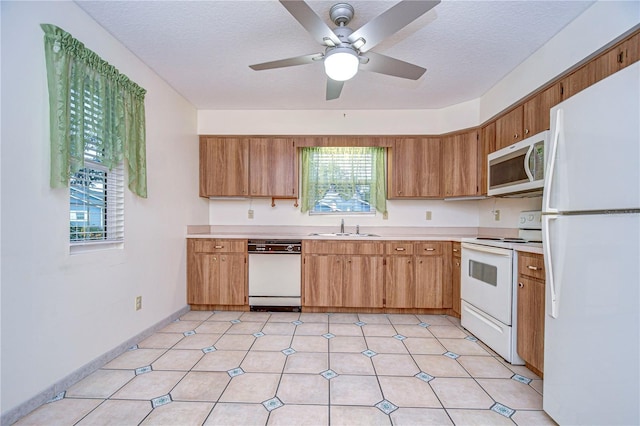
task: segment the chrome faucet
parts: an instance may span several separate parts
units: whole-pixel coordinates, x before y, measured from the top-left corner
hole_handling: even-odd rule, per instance
[[[344,232],[344,219],[341,219],[340,232],[342,234],[344,234],[345,230]]]

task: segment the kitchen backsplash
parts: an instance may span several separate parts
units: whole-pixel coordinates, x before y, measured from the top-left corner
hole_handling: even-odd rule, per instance
[[[341,214],[329,215],[314,215],[302,214],[299,207],[294,207],[294,200],[275,200],[276,206],[272,208],[270,199],[209,200],[209,224],[214,226],[225,225],[266,226],[334,226],[344,217],[346,227],[358,225],[367,226],[402,227],[465,227],[516,228],[519,211],[540,209],[541,199],[537,198],[519,198],[515,199],[497,198],[482,200],[458,201],[428,200],[389,200],[387,204],[388,212],[388,219],[383,219],[382,214],[368,215]],[[427,212],[431,212],[431,220],[427,220]],[[253,218],[249,218],[251,211]],[[493,213],[499,210],[499,214]]]

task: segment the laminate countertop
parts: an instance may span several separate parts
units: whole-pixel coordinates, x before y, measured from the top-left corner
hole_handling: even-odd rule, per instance
[[[313,226],[228,226],[193,225],[187,227],[187,238],[236,239],[267,240],[283,239],[302,240],[370,241],[453,241],[460,242],[464,238],[473,238],[479,235],[502,237],[517,237],[517,229],[505,228],[449,227],[395,227],[361,226],[359,232],[368,236],[357,235],[355,225],[345,225],[345,232],[350,235],[328,235],[340,231],[339,227]],[[513,244],[513,248],[518,251],[542,254],[542,243],[523,243],[521,244]]]

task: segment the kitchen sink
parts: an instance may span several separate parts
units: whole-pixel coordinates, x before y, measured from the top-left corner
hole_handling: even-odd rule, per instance
[[[310,233],[309,236],[314,236],[335,237],[379,237],[380,235],[368,233]]]

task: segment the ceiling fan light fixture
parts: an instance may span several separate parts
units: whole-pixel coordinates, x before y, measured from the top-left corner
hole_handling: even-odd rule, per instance
[[[337,47],[326,53],[324,61],[325,72],[330,79],[337,81],[345,81],[350,79],[355,76],[358,70],[359,61],[358,54],[353,49],[346,47]]]

